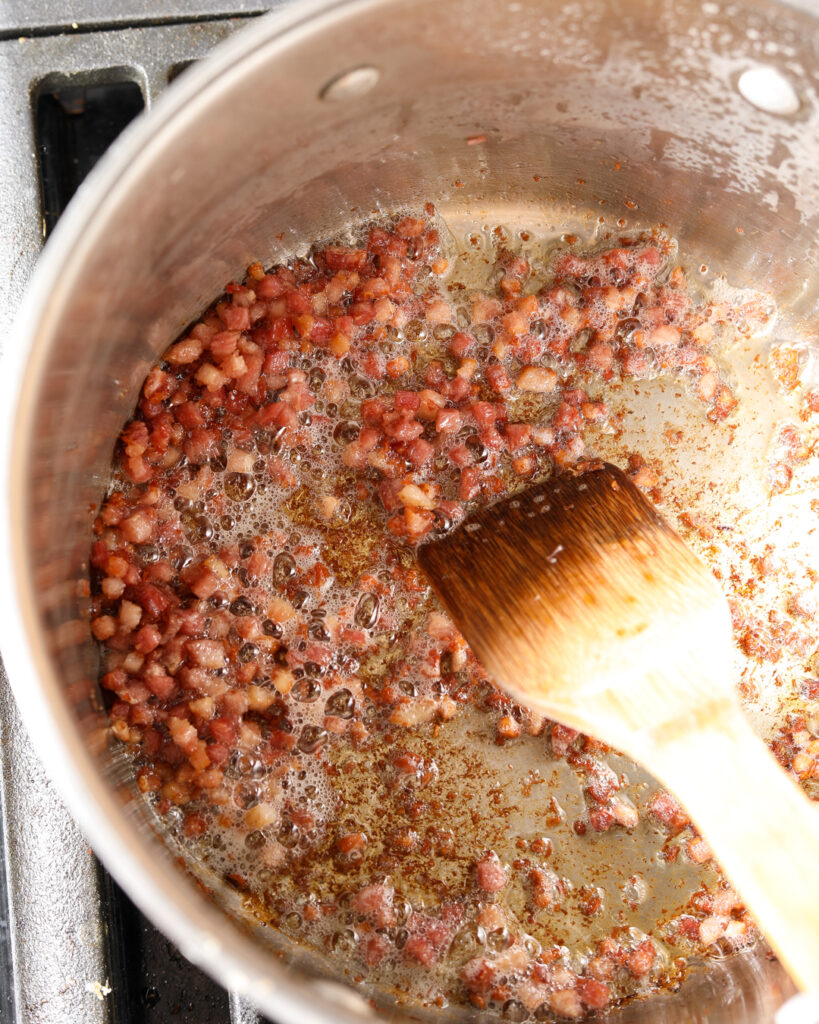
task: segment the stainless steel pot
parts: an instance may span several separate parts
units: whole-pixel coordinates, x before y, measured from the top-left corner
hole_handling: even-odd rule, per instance
[[[4,366],[7,465],[3,509],[4,576],[3,655],[24,716],[41,755],[95,849],[135,901],[194,960],[226,984],[244,990],[281,1024],[359,1020],[376,1012],[398,1019],[399,1010],[374,1010],[351,990],[327,979],[332,968],[292,951],[278,959],[273,938],[244,917],[236,898],[215,884],[209,898],[178,865],[109,744],[95,689],[96,667],[76,583],[84,575],[92,508],[104,489],[113,440],[155,355],[254,258],[272,262],[358,219],[431,199],[451,222],[551,220],[668,225],[688,254],[724,271],[734,283],[768,288],[794,322],[815,323],[819,306],[819,102],[819,20],[812,0],[798,8],[761,0],[570,0],[326,0],[295,3],[252,26],[179,81],[148,116],[127,132],[78,194],[45,251],[16,328],[20,336]],[[764,1022],[791,990],[780,968],[759,955],[710,964],[678,992],[614,1012],[611,1021]]]

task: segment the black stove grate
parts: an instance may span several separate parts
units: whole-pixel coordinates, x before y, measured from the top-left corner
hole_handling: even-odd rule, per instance
[[[41,204],[46,236],[50,233],[77,188],[117,136],[145,108],[142,92],[137,82],[125,80],[89,85],[72,85],[43,89],[35,98],[35,126],[40,175]]]

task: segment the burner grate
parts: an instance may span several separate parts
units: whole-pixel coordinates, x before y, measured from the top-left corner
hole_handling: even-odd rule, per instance
[[[43,772],[20,720],[5,675],[0,672],[0,1021],[11,1024],[261,1024],[257,1012],[234,993],[227,993],[189,962],[144,917],[95,858]],[[229,10],[218,0],[121,0],[112,14],[110,0],[74,0],[69,23],[53,19],[54,3],[6,0],[0,18],[0,92],[4,108],[0,126],[0,221],[4,226],[0,250],[0,301],[13,314],[44,240],[82,180],[115,137],[143,107],[149,107],[168,82],[253,16],[273,6],[275,1],[234,0]],[[11,344],[8,315],[0,328],[0,344]]]
[[[90,85],[71,85],[42,89],[35,99],[35,132],[39,162],[41,203],[45,232],[48,236],[77,188],[117,136],[145,108],[142,92],[136,81],[122,80]]]

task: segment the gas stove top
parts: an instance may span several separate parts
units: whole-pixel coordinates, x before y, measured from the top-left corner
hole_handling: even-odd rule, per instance
[[[226,992],[191,964],[146,920],[97,861],[42,770],[18,716],[5,675],[0,668],[0,1019],[6,1024],[257,1024],[261,1018],[237,994]],[[119,131],[189,65],[253,17],[276,5],[273,0],[75,0],[60,4],[50,0],[5,0],[0,9],[0,294],[5,313],[0,324],[0,353],[15,343],[10,324],[43,243],[76,188]]]

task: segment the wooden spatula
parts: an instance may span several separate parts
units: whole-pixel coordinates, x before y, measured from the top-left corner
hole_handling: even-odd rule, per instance
[[[819,811],[777,765],[740,710],[733,686],[731,623],[726,600],[714,578],[619,468],[605,464],[580,475],[564,475],[478,512],[449,535],[420,549],[419,560],[440,598],[487,671],[518,701],[574,728],[604,740],[642,763],[681,799],[785,965],[802,988],[819,994]]]

